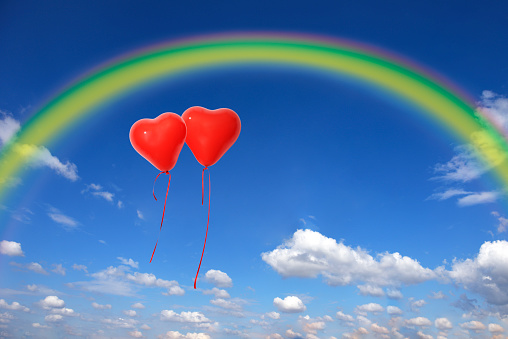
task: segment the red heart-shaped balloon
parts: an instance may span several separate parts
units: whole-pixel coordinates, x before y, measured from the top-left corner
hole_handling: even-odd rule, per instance
[[[239,117],[233,110],[226,108],[222,108],[214,110],[209,110],[202,107],[196,106],[188,109],[181,115],[187,127],[187,133],[186,142],[197,160],[202,166],[209,167],[216,163],[236,141],[240,133],[241,127],[241,122]]]
[[[136,151],[160,171],[170,171],[175,165],[186,138],[186,126],[184,120],[178,115],[174,113],[164,113],[153,119],[141,119],[134,123],[130,130],[129,138],[132,145]]]

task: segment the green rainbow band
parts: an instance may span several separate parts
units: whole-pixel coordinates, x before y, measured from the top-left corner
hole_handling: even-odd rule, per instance
[[[428,116],[447,127],[449,131],[475,147],[481,159],[494,168],[497,175],[504,187],[508,187],[508,146],[504,136],[465,100],[436,80],[403,63],[346,43],[297,38],[245,35],[238,34],[228,37],[208,38],[175,44],[161,46],[136,54],[98,70],[79,81],[57,95],[22,127],[15,141],[5,146],[0,155],[0,202],[7,197],[8,179],[20,170],[27,160],[27,154],[20,154],[18,144],[47,145],[60,133],[74,124],[81,118],[91,113],[100,105],[138,87],[159,79],[188,71],[220,66],[251,64],[286,65],[320,70],[347,75],[390,91],[421,109]]]

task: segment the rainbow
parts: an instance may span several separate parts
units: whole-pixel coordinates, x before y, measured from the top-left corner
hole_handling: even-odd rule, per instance
[[[9,189],[9,178],[20,171],[29,158],[26,154],[20,154],[18,145],[30,144],[48,146],[64,131],[95,112],[97,107],[122,95],[160,79],[217,67],[244,65],[254,65],[289,66],[348,76],[371,84],[392,93],[401,99],[413,105],[425,115],[443,126],[453,135],[474,146],[480,159],[491,167],[504,187],[508,187],[508,145],[501,131],[480,112],[475,109],[473,104],[458,89],[419,67],[384,52],[343,40],[334,40],[314,36],[248,33],[200,37],[195,39],[161,44],[121,57],[86,74],[53,97],[22,126],[15,141],[5,146],[0,154],[0,203],[7,198]]]

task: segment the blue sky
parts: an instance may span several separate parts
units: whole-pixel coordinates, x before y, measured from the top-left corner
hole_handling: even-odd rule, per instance
[[[382,91],[351,81],[299,69],[252,68],[215,70],[158,83],[102,107],[94,117],[62,135],[54,145],[39,148],[38,157],[14,183],[9,199],[0,208],[0,337],[72,338],[378,338],[506,338],[508,334],[508,208],[504,191],[491,176],[491,169],[478,164],[468,147],[400,101]],[[315,34],[343,38],[385,49],[427,67],[460,87],[506,129],[508,125],[508,36],[507,5],[496,1],[426,2],[374,1],[301,3],[285,1],[240,4],[229,0],[220,2],[73,2],[3,1],[0,7],[0,145],[4,144],[43,103],[73,79],[107,60],[151,44],[205,34],[244,31],[275,31]],[[235,109],[243,123],[239,139],[217,164],[210,168],[212,186],[210,230],[196,291],[193,286],[206,228],[206,206],[201,206],[201,167],[185,145],[173,171],[163,228],[153,262],[148,262],[158,234],[167,177],[160,176],[154,188],[159,201],[152,198],[152,185],[158,171],[131,147],[127,133],[135,121],[168,112],[181,114],[191,106]]]

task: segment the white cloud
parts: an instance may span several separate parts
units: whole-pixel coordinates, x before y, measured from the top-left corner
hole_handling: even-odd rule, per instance
[[[77,282],[72,284],[87,291],[134,297],[136,292],[140,286],[153,287],[158,287],[166,289],[168,293],[162,293],[166,295],[183,295],[185,292],[176,281],[169,281],[157,278],[154,274],[142,273],[138,272],[128,273],[132,267],[124,265],[116,267],[111,266],[104,270],[91,274],[93,280]]]
[[[42,325],[39,323],[32,323],[32,326],[35,328],[42,328],[47,329],[51,327],[46,325]]]
[[[496,125],[503,130],[505,135],[508,135],[508,99],[491,91],[485,90],[482,94],[481,101],[478,103],[481,114],[486,116]]]
[[[354,322],[354,320],[353,316],[346,314],[345,315],[342,311],[338,311],[336,314],[336,317],[341,320],[343,321],[350,322]]]
[[[42,146],[31,145],[27,144],[15,144],[14,149],[17,153],[24,157],[28,160],[28,164],[33,167],[47,167],[53,170],[58,174],[72,181],[76,181],[79,177],[77,173],[77,166],[69,161],[63,163],[46,148]]]
[[[496,201],[499,196],[498,192],[491,191],[493,192],[482,192],[471,194],[462,198],[458,199],[458,204],[460,207],[469,206],[480,204],[491,203]]]
[[[80,224],[72,218],[63,214],[57,209],[53,207],[49,208],[48,216],[54,221],[63,226],[64,229],[68,230],[72,230],[76,228]]]
[[[56,296],[48,296],[44,299],[39,301],[39,305],[43,308],[49,310],[55,308],[61,308],[65,306],[65,302],[61,299]]]
[[[398,291],[397,289],[389,288],[391,289],[387,289],[387,293],[386,293],[388,298],[393,299],[402,299],[403,297],[403,296],[399,289]]]
[[[52,314],[45,316],[45,321],[50,322],[58,322],[63,320],[63,316],[58,314]]]
[[[273,311],[271,312],[266,313],[266,317],[267,316],[270,318],[275,320],[280,319],[280,314],[276,312]]]
[[[143,324],[140,328],[144,330],[150,330],[151,328],[151,327],[145,324]]]
[[[214,287],[210,290],[203,290],[203,294],[206,295],[210,295],[212,294],[217,298],[227,299],[231,297],[230,296],[229,293],[225,290]]]
[[[493,215],[498,218],[499,223],[497,227],[497,232],[499,233],[503,233],[507,231],[508,229],[508,219],[501,216],[500,216],[499,212],[495,211],[494,211],[490,213]]]
[[[280,334],[276,333],[273,333],[268,336],[267,335],[265,339],[284,339]]]
[[[233,286],[232,281],[232,279],[225,273],[219,270],[213,270],[213,269],[208,271],[205,275],[205,277],[206,281],[213,284],[217,287],[228,288]]]
[[[381,334],[389,334],[390,332],[386,327],[380,326],[375,323],[371,325],[371,330],[376,333]]]
[[[120,209],[124,207],[124,206],[123,202],[119,200],[117,203],[117,207]]]
[[[437,292],[432,292],[432,295],[428,297],[430,298],[433,299],[445,299],[448,297],[441,291]]]
[[[395,306],[387,306],[387,313],[390,315],[401,315],[403,313],[401,309]]]
[[[80,315],[78,314],[72,309],[71,309],[63,307],[61,308],[55,308],[51,309],[51,312],[54,314],[59,314],[63,316],[76,316]]]
[[[151,287],[157,286],[156,287],[166,288],[168,291],[167,295],[183,295],[184,293],[183,289],[180,288],[179,284],[175,280],[169,281],[158,278],[153,274],[135,272],[134,274],[127,274],[126,276],[127,280],[134,282],[137,284],[148,286]]]
[[[57,274],[59,274],[65,276],[66,274],[66,269],[61,265],[63,264],[53,264],[54,268],[52,271],[53,272]]]
[[[497,241],[483,243],[476,258],[463,260],[462,261],[456,260],[453,262],[452,269],[448,274],[455,282],[460,283],[466,288],[483,296],[490,303],[496,305],[504,305],[508,304],[508,241],[501,240]]]
[[[450,198],[455,196],[472,194],[473,192],[464,191],[463,189],[458,189],[452,188],[454,189],[449,189],[443,192],[437,193],[432,194],[431,196],[426,199],[429,200],[440,200],[438,201],[446,200]]]
[[[468,322],[462,323],[461,322],[460,327],[465,328],[463,329],[471,330],[476,332],[480,332],[486,329],[486,326],[482,323],[478,321],[473,320]]]
[[[126,259],[121,257],[117,257],[117,259],[119,259],[123,265],[127,265],[132,267],[134,268],[138,268],[139,266],[139,262],[136,262],[129,258],[130,259]]]
[[[294,296],[288,296],[282,300],[281,298],[277,297],[274,299],[273,304],[280,311],[286,313],[297,313],[302,312],[306,310],[306,307],[302,301],[298,297]]]
[[[123,312],[126,316],[133,317],[137,315],[136,311],[134,310],[123,310]]]
[[[427,304],[425,300],[422,299],[418,300],[414,300],[410,299],[410,307],[413,312],[419,312],[419,309],[425,305],[426,304]]]
[[[374,303],[367,303],[369,304],[360,305],[356,307],[356,308],[359,313],[368,312],[376,313],[377,312],[383,312],[384,310],[384,309],[380,304]]]
[[[104,192],[92,192],[92,195],[96,196],[101,197],[110,202],[114,202],[113,201],[114,194],[106,191],[102,191]]]
[[[131,308],[140,309],[145,309],[145,306],[141,303],[137,302],[139,303],[135,303],[131,305]]]
[[[158,336],[158,339],[210,339],[212,338],[208,335],[204,333],[188,333],[184,335],[177,331],[169,331],[164,334]]]
[[[488,328],[489,332],[494,333],[501,333],[505,331],[503,327],[498,324],[490,323],[488,326]]]
[[[354,249],[341,243],[337,243],[335,239],[326,237],[318,232],[308,230],[297,230],[291,238],[271,252],[262,253],[262,259],[284,277],[292,277],[313,278],[320,274],[324,276],[327,283],[332,286],[352,284],[356,281],[362,281],[374,286],[398,285],[403,284],[409,285],[419,283],[436,278],[436,274],[433,270],[423,267],[415,260],[397,253],[387,253],[379,254],[377,259],[373,258],[367,251],[358,247]]]
[[[137,210],[137,214],[138,218],[143,220],[144,218],[143,213],[139,210]]]
[[[0,308],[11,310],[17,310],[15,311],[21,310],[19,311],[29,312],[30,310],[29,308],[22,305],[17,302],[13,302],[9,305],[4,299],[0,299]]]
[[[142,338],[143,336],[142,332],[135,330],[136,331],[132,331],[128,332],[129,336],[136,338]]]
[[[424,327],[431,326],[432,324],[432,322],[428,319],[424,317],[417,317],[405,321],[405,325],[408,326],[415,326]]]
[[[71,266],[74,270],[83,271],[86,273],[88,273],[87,268],[85,265],[80,265],[74,264]]]
[[[434,172],[439,175],[431,179],[438,179],[450,182],[468,182],[478,178],[488,170],[483,164],[479,162],[472,146],[464,145],[455,148],[456,154],[451,160],[444,164],[437,164],[434,168]]]
[[[358,288],[361,295],[365,295],[377,297],[381,297],[385,295],[385,294],[382,288],[378,286],[373,286],[368,284],[366,285],[358,285],[357,288]]]
[[[92,307],[99,310],[107,309],[111,309],[112,307],[112,305],[108,304],[102,305],[95,302],[92,302]]]
[[[130,318],[125,319],[123,318],[112,319],[110,318],[105,318],[100,321],[108,326],[108,327],[113,328],[118,328],[133,329],[138,323],[138,321],[134,319]]]
[[[303,337],[303,335],[297,332],[295,332],[291,329],[287,329],[285,334],[286,336],[287,337],[291,339],[302,339]]]
[[[432,339],[434,338],[430,335],[424,333],[420,331],[418,331],[417,334],[417,338],[420,339]]]
[[[442,331],[444,331],[452,329],[453,327],[452,323],[446,318],[437,318],[434,323],[436,328]]]
[[[4,111],[0,111],[0,141],[2,146],[6,144],[19,130],[21,126],[20,127],[20,122],[15,119],[11,115]]]
[[[431,200],[433,199],[442,201],[456,196],[464,196],[457,200],[458,206],[463,207],[481,204],[492,203],[496,201],[499,197],[500,193],[495,191],[487,192],[473,192],[467,191],[460,189],[450,189],[444,192],[436,193],[432,194],[427,200]]]
[[[11,265],[29,270],[34,272],[40,274],[48,275],[49,273],[38,263],[33,262],[31,263],[25,264],[21,264],[14,262],[10,262],[10,266]]]
[[[0,253],[5,255],[12,256],[24,256],[24,254],[21,248],[21,244],[17,242],[12,241],[2,240],[0,243]]]
[[[172,310],[162,310],[161,313],[161,320],[176,322],[193,323],[208,323],[212,321],[205,317],[203,313],[199,312],[185,312],[177,313]]]
[[[317,334],[317,331],[322,330],[325,328],[325,322],[319,321],[317,322],[312,322],[304,324],[303,328],[302,329],[304,332],[312,334]]]
[[[166,295],[170,295],[168,296],[174,295],[183,296],[185,293],[184,289],[183,289],[179,286],[175,285],[170,287],[167,292],[164,292],[161,294]]]
[[[214,305],[222,308],[234,310],[238,311],[242,310],[242,306],[237,302],[223,299],[214,299],[209,302]]]

